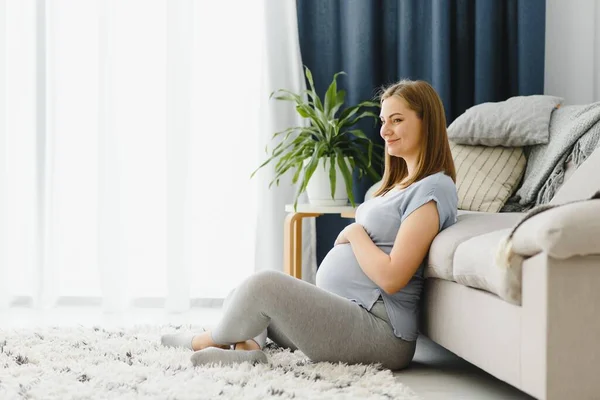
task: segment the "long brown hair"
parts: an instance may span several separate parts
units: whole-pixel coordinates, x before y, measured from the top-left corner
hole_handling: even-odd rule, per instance
[[[456,174],[447,134],[444,108],[440,97],[430,84],[424,81],[402,80],[382,90],[379,97],[381,103],[389,97],[396,96],[405,100],[408,104],[409,108],[415,111],[421,121],[422,131],[419,156],[417,162],[416,174],[403,184],[403,188],[430,175],[442,171],[456,183]],[[381,186],[374,192],[374,197],[383,195],[400,183],[408,176],[407,164],[403,158],[390,155],[385,148],[385,168]]]

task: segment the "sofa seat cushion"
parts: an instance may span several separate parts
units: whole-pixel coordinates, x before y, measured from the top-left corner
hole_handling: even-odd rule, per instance
[[[459,210],[456,223],[440,232],[433,241],[430,248],[425,270],[425,277],[434,277],[453,281],[453,263],[455,251],[460,244],[476,236],[490,232],[513,227],[519,220],[523,217],[524,213],[492,213],[465,211]]]
[[[512,258],[508,268],[499,266],[495,263],[496,255],[499,244],[510,232],[512,228],[507,228],[479,235],[463,242],[457,247],[454,257],[453,277],[456,282],[463,285],[484,290],[497,295],[504,300],[517,305],[521,303],[521,266],[523,258],[517,256]]]

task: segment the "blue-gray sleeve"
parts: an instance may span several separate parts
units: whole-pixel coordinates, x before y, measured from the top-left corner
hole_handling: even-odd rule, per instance
[[[438,210],[439,218],[439,231],[443,230],[456,222],[458,197],[457,196],[456,187],[452,179],[445,175],[440,174],[432,179],[427,179],[410,193],[409,198],[403,203],[401,211],[402,216],[401,220],[402,222],[413,212],[430,201],[435,201]]]

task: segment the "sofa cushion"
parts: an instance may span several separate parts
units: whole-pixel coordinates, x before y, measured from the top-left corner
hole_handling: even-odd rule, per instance
[[[428,254],[428,258],[425,270],[425,277],[435,277],[448,280],[454,280],[453,273],[453,264],[454,254],[457,248],[461,243],[474,237],[489,232],[512,227],[523,217],[524,213],[492,213],[474,212],[459,210],[456,223],[440,232],[433,241]]]
[[[523,258],[519,256],[512,257],[508,268],[497,266],[495,262],[496,251],[500,242],[509,234],[512,228],[499,230],[476,236],[462,243],[457,247],[454,257],[453,277],[456,282],[464,285],[484,290],[495,294],[505,300],[515,304],[521,304],[521,266]]]
[[[518,147],[512,148],[459,145],[451,142],[450,146],[456,169],[456,183],[458,195],[458,209],[495,213],[499,211],[518,186],[526,167],[526,159],[522,149]]]
[[[600,188],[600,179],[597,172],[600,171],[600,147],[598,147],[569,177],[565,175],[565,181],[560,187],[550,202],[550,204],[563,204],[567,202],[588,198]]]
[[[517,147],[549,143],[549,128],[550,120],[553,110],[563,102],[562,98],[544,95],[531,95],[529,96],[516,96],[500,102],[489,102],[476,105],[466,110],[463,114],[456,118],[448,128],[448,137],[457,143],[471,145]]]
[[[600,254],[600,199],[580,201],[559,206],[539,213],[526,220],[516,229],[512,238],[512,252],[522,256],[531,256],[541,252],[544,252],[557,259],[563,259],[579,255]]]

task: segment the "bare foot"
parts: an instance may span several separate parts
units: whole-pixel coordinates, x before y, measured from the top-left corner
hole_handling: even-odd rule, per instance
[[[231,347],[228,345],[219,345],[213,341],[209,330],[202,333],[193,337],[192,344],[192,348],[195,352],[209,347],[215,347],[227,350]],[[260,346],[253,339],[249,339],[248,341],[236,343],[233,350],[260,350]]]
[[[228,345],[222,345],[218,344],[213,341],[209,331],[206,331],[193,337],[192,342],[192,349],[195,351],[201,350],[208,347],[215,347],[223,349],[228,349],[231,347]]]
[[[252,339],[251,339],[244,342],[236,343],[235,347],[234,345],[234,350],[247,350],[245,351],[254,350],[261,350],[259,344],[258,346],[257,342]]]

